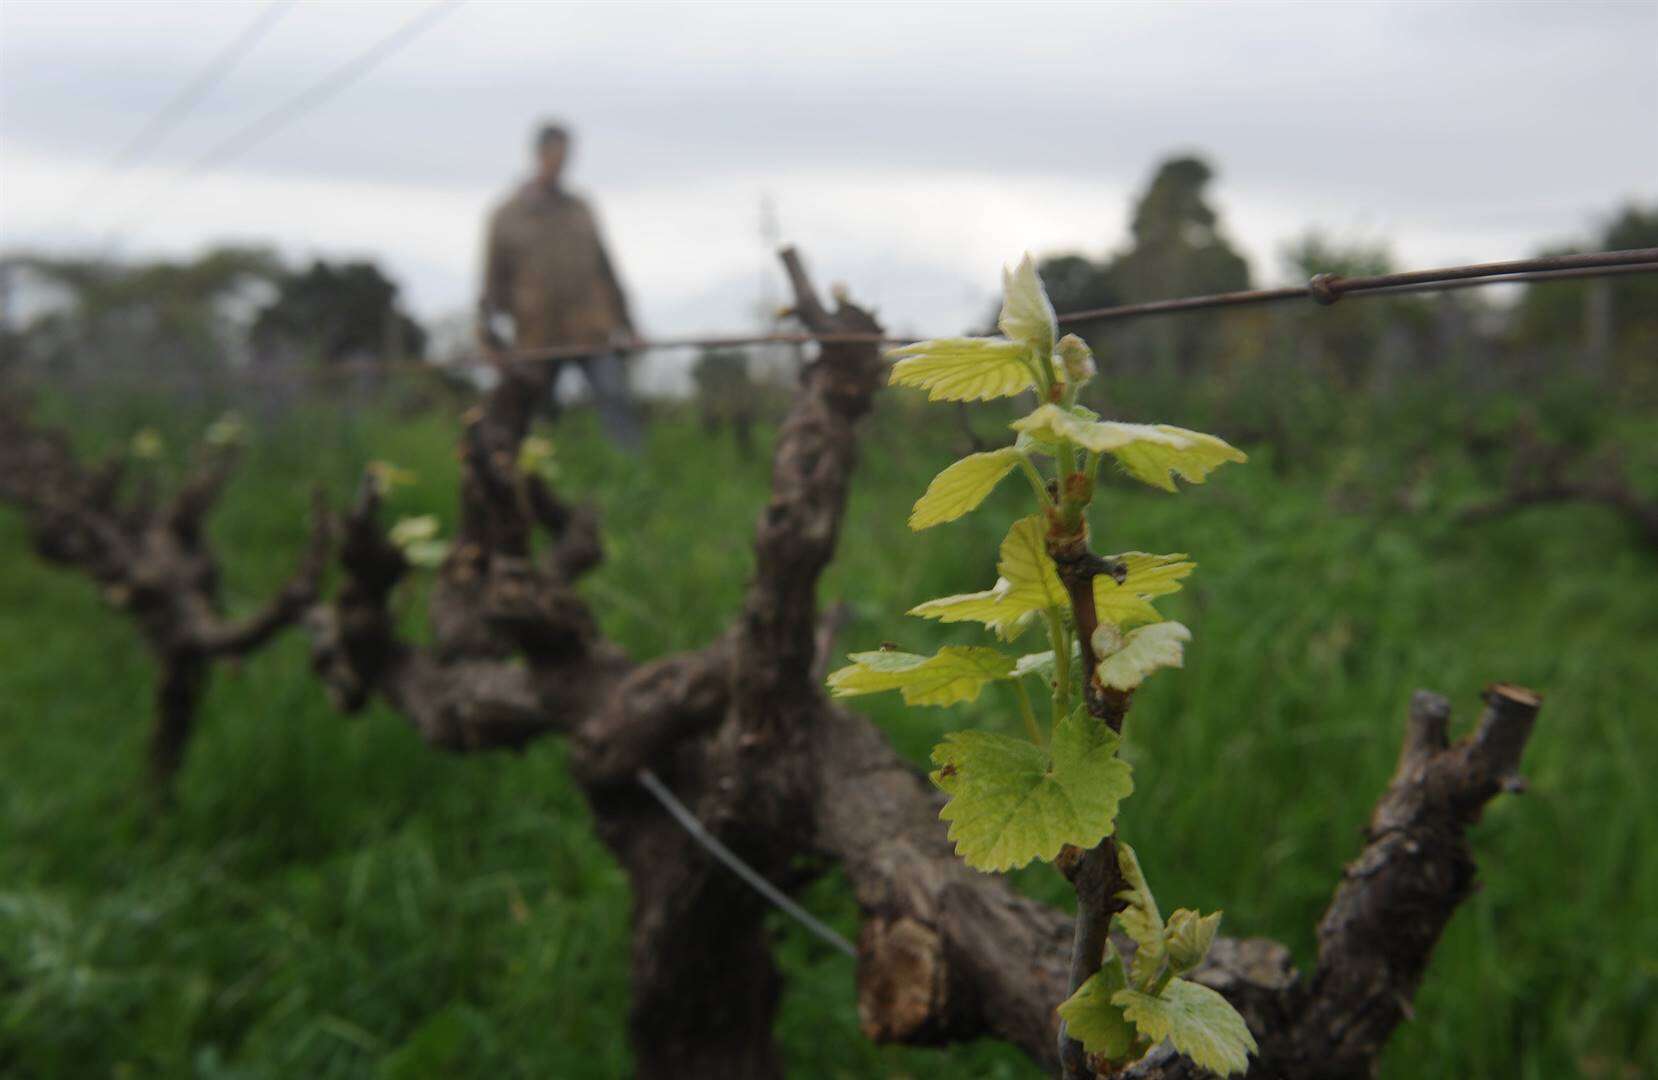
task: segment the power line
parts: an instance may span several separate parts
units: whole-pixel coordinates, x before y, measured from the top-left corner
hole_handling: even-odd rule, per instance
[[[153,115],[109,160],[96,178],[88,183],[65,207],[59,218],[70,217],[90,196],[118,174],[143,161],[212,90],[227,77],[293,6],[297,0],[272,0],[260,9],[239,34],[211,57],[204,67]]]
[[[352,85],[459,7],[465,0],[438,0],[365,50],[347,60],[319,80],[211,148],[186,170],[186,177],[200,178],[244,154],[306,114],[320,107]]]
[[[201,73],[159,110],[152,118],[118,153],[110,163],[109,172],[119,171],[142,159],[197,104],[221,81],[227,76],[294,4],[297,0],[271,0],[238,36],[208,63]]]
[[[305,88],[216,144],[192,163],[174,175],[171,187],[175,190],[187,182],[199,180],[246,153],[309,113],[318,109],[351,86],[458,8],[466,0],[437,0],[367,48],[351,57]],[[153,209],[128,221],[118,232],[133,233],[155,216]]]

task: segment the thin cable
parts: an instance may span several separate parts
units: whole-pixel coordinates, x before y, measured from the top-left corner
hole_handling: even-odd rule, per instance
[[[639,781],[663,806],[691,837],[771,903],[798,921],[822,941],[855,960],[857,950],[843,937],[775,887],[709,832],[695,816],[657,777],[652,770],[644,768],[636,774]]]
[[[186,177],[200,178],[244,154],[306,114],[320,107],[362,78],[459,7],[465,0],[438,0],[365,50],[338,66],[322,78],[213,147],[186,170]]]
[[[1347,296],[1429,290],[1454,282],[1479,279],[1481,284],[1509,281],[1541,280],[1543,275],[1569,270],[1594,270],[1658,263],[1658,247],[1583,254],[1546,257],[1368,276],[1348,277],[1326,274],[1315,275],[1307,285],[1226,293],[1092,309],[1064,314],[1057,320],[1062,324],[1094,322],[1132,317],[1276,302],[1309,297],[1326,306]]]
[[[375,43],[332,70],[320,79],[215,145],[193,163],[174,174],[169,188],[174,194],[186,183],[200,179],[251,150],[310,112],[314,111],[358,81],[459,7],[466,0],[438,0]],[[155,208],[151,206],[116,227],[113,233],[131,236],[157,217]]]
[[[95,191],[119,173],[142,161],[217,85],[225,79],[294,5],[297,0],[269,0],[235,38],[214,55],[195,77],[157,111],[111,159],[96,179],[88,184],[67,207],[64,216],[75,210]]]
[[[1483,264],[1350,279],[1320,275],[1317,279],[1339,299],[1444,291],[1498,284],[1520,284],[1658,273],[1658,247],[1491,264]],[[591,356],[596,347],[562,345],[535,349],[503,351],[492,356],[475,354],[444,362],[351,362],[311,368],[245,369],[223,373],[245,382],[280,384],[385,373],[450,372],[494,369],[502,362],[543,362]],[[1069,313],[1058,316],[1059,323],[1104,321],[1315,297],[1312,285],[1174,299]],[[913,344],[918,339],[869,333],[814,333],[806,332],[642,339],[621,342],[608,347],[628,352],[686,348],[709,348],[767,344]],[[1514,272],[1506,268],[1546,263],[1548,269]],[[145,375],[146,383],[165,376]]]
[[[1058,315],[1060,324],[1114,320],[1170,313],[1329,296],[1324,305],[1346,297],[1412,293],[1488,284],[1541,282],[1555,279],[1658,272],[1658,248],[1646,248],[1460,266],[1354,278],[1318,274],[1309,285],[1208,295],[1087,310]],[[913,344],[917,339],[865,333],[818,334],[794,333],[699,337],[639,339],[618,343],[614,349],[629,351],[692,347],[713,348],[776,343],[838,343]],[[530,362],[577,358],[594,354],[594,346],[559,345],[527,350],[511,350],[500,354],[501,359]],[[450,367],[493,367],[491,356],[472,356]]]

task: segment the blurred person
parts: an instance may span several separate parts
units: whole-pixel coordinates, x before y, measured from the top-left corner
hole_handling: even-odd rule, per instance
[[[571,144],[570,132],[558,124],[545,124],[537,131],[533,146],[535,174],[492,212],[487,227],[477,334],[487,353],[567,346],[591,346],[592,352],[573,359],[584,374],[605,431],[617,444],[633,450],[641,443],[641,428],[629,395],[626,365],[617,345],[636,337],[628,304],[588,204],[564,188],[562,179]],[[553,360],[555,394],[558,375],[571,361]],[[510,341],[501,324],[510,323]]]

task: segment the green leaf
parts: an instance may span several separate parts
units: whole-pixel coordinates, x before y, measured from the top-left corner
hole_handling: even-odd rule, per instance
[[[1018,658],[1013,674],[1016,679],[1035,674],[1046,681],[1050,681],[1056,676],[1055,652],[1051,649],[1040,652],[1024,655]]]
[[[1128,1021],[1121,1006],[1112,1001],[1113,995],[1127,988],[1121,963],[1108,941],[1105,960],[1101,969],[1082,984],[1075,993],[1058,1007],[1058,1013],[1066,1023],[1069,1036],[1082,1042],[1087,1052],[1101,1055],[1111,1061],[1121,1061],[1130,1055],[1136,1031]]]
[[[1134,984],[1141,987],[1148,986],[1161,970],[1165,959],[1165,925],[1133,848],[1120,841],[1117,845],[1119,868],[1128,887],[1116,895],[1128,905],[1116,917],[1123,929],[1136,943],[1137,947],[1130,972]]]
[[[1170,475],[1176,475],[1192,483],[1203,483],[1207,474],[1225,462],[1247,462],[1247,455],[1215,436],[1166,425],[1157,425],[1155,430],[1182,441],[1177,445],[1170,445],[1158,440],[1138,440],[1112,453],[1129,474],[1146,483],[1170,492],[1178,490]]]
[[[1147,483],[1171,492],[1176,490],[1171,472],[1193,483],[1202,483],[1210,471],[1227,461],[1243,462],[1247,456],[1217,437],[1168,425],[1155,425],[1098,420],[1085,410],[1065,408],[1048,402],[1012,424],[1013,430],[1029,436],[1038,445],[1066,440],[1093,452],[1112,454],[1129,474]]]
[[[418,476],[412,471],[382,460],[376,460],[367,463],[365,470],[378,493],[382,496],[387,496],[399,488],[411,485],[416,482]]]
[[[1100,680],[1106,686],[1121,690],[1133,690],[1151,673],[1161,668],[1177,668],[1183,665],[1183,644],[1191,639],[1190,631],[1181,623],[1169,621],[1143,626],[1123,634],[1121,646],[1099,660],[1096,670]],[[1105,630],[1111,624],[1101,623],[1101,631]]]
[[[424,568],[438,567],[447,557],[450,549],[449,543],[438,538],[440,524],[435,514],[400,518],[388,531],[388,540],[401,550],[405,558],[411,565]]]
[[[995,588],[982,592],[963,594],[927,601],[910,610],[908,614],[948,622],[975,621],[983,623],[1005,640],[1013,640],[1024,630],[1033,614],[1049,607],[1063,607],[1068,600],[1052,560],[1046,553],[1046,525],[1040,516],[1032,516],[1020,520],[1013,525],[1001,545],[998,569],[1001,576]]]
[[[144,427],[134,434],[130,442],[129,453],[138,459],[151,461],[160,459],[166,449],[163,438],[154,428]]]
[[[441,527],[438,517],[434,514],[401,517],[388,531],[387,536],[392,545],[402,547],[415,542],[436,539]]]
[[[831,674],[826,681],[834,697],[844,697],[899,689],[908,705],[947,705],[976,699],[987,683],[1011,678],[1015,663],[1014,658],[991,648],[979,646],[947,646],[931,657],[891,650],[856,653],[850,655],[853,664]]]
[[[971,454],[953,463],[934,478],[921,498],[915,503],[908,522],[911,529],[917,531],[959,518],[979,505],[1005,476],[1018,465],[1022,454],[1011,446],[997,450]]]
[[[209,425],[204,434],[204,441],[210,445],[218,447],[224,447],[241,444],[245,441],[247,433],[246,423],[235,410],[225,412]]]
[[[406,561],[414,566],[429,569],[438,567],[447,559],[451,549],[449,542],[442,540],[425,540],[412,542],[402,549]]]
[[[1074,334],[1067,334],[1056,343],[1055,354],[1060,363],[1060,369],[1066,383],[1073,386],[1082,386],[1097,373],[1092,351],[1082,339]]]
[[[908,614],[949,623],[968,621],[980,622],[993,631],[1004,641],[1011,641],[1020,636],[1032,620],[1033,610],[1018,603],[1006,602],[1013,585],[1003,577],[993,589],[974,593],[953,595],[924,602],[911,609]]]
[[[1054,310],[1047,296],[1031,256],[1027,253],[1013,270],[1003,270],[1004,300],[997,326],[1007,337],[1026,346],[1040,357],[1047,357],[1054,351],[1057,326]]]
[[[1054,650],[1050,649],[1039,652],[1023,655],[1017,661],[1014,672],[1014,678],[1020,678],[1034,674],[1049,682],[1055,678],[1056,667]],[[1080,642],[1073,639],[1071,646],[1072,664],[1080,664]]]
[[[528,435],[521,441],[517,462],[518,469],[523,473],[538,475],[550,484],[556,482],[559,477],[559,469],[556,458],[556,446],[549,437],[538,435]]]
[[[1208,987],[1183,979],[1173,979],[1156,997],[1130,988],[1115,992],[1112,1001],[1122,1007],[1125,1015],[1143,1037],[1155,1045],[1167,1037],[1175,1049],[1200,1066],[1225,1076],[1246,1071],[1249,1057],[1258,1047],[1245,1021],[1223,996]]]
[[[1127,572],[1121,585],[1108,575],[1097,575],[1093,580],[1096,615],[1102,621],[1109,621],[1120,627],[1159,621],[1162,617],[1149,602],[1150,598],[1180,591],[1181,581],[1197,567],[1183,554],[1156,555],[1140,552],[1129,552],[1110,557],[1125,563]]]
[[[1041,516],[1033,515],[1016,521],[1000,546],[998,572],[1011,584],[1006,599],[1034,611],[1049,607],[1063,607],[1068,604],[1067,594],[1046,547],[1047,525]]]
[[[1028,435],[1039,444],[1055,444],[1064,440],[1096,452],[1110,452],[1138,439],[1156,438],[1171,442],[1151,425],[1099,420],[1091,411],[1080,407],[1067,408],[1047,402],[1011,424],[1013,430]]]
[[[1181,908],[1172,913],[1167,922],[1165,937],[1168,956],[1174,974],[1182,975],[1198,967],[1209,953],[1223,914],[1217,911],[1208,916],[1201,916],[1195,910]]]
[[[1022,343],[992,338],[958,338],[923,341],[893,350],[887,356],[897,359],[889,378],[889,385],[918,387],[928,391],[929,400],[971,401],[1013,396],[1035,386],[1035,377],[1029,361],[1029,349]]]
[[[1006,871],[1037,859],[1051,861],[1065,844],[1091,848],[1114,830],[1117,806],[1133,789],[1130,767],[1116,756],[1118,736],[1080,708],[1057,723],[1048,751],[1024,740],[984,731],[954,732],[933,750],[933,781],[951,797],[939,815],[951,823],[948,835],[967,864],[982,871]]]

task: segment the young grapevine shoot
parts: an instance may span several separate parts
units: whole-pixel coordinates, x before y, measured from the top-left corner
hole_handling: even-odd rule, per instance
[[[837,697],[898,690],[907,704],[944,706],[974,701],[991,682],[1010,685],[1019,706],[1026,737],[985,730],[953,731],[934,749],[932,781],[950,797],[941,812],[959,855],[976,870],[1005,871],[1036,861],[1053,862],[1066,847],[1087,850],[1114,836],[1118,806],[1134,790],[1130,765],[1119,756],[1121,737],[1097,707],[1104,694],[1125,698],[1156,670],[1181,666],[1189,629],[1161,617],[1152,602],[1177,590],[1196,566],[1182,554],[1127,553],[1091,561],[1092,618],[1081,619],[1053,553],[1087,552],[1089,507],[1105,457],[1138,481],[1175,493],[1177,478],[1199,484],[1221,463],[1245,461],[1245,455],[1217,437],[1176,427],[1107,421],[1078,403],[1078,392],[1096,373],[1092,353],[1074,334],[1059,338],[1054,312],[1029,256],[1005,275],[999,337],[928,340],[892,351],[891,384],[924,389],[932,401],[979,401],[1034,392],[1038,407],[1012,424],[1012,445],[966,456],[938,473],[914,507],[908,523],[915,531],[950,522],[974,510],[1010,473],[1021,472],[1029,483],[1037,512],[1012,522],[999,550],[998,579],[990,589],[926,601],[909,613],[942,622],[980,622],[1002,643],[1011,644],[1040,625],[1048,648],[1020,655],[993,646],[946,646],[930,657],[889,649],[851,654],[852,664],[829,675],[828,686]],[[1124,888],[1116,924],[1137,944],[1128,962],[1107,943],[1101,968],[1058,1008],[1072,1037],[1113,1064],[1135,1060],[1165,1040],[1203,1067],[1225,1075],[1244,1071],[1256,1045],[1243,1019],[1220,994],[1184,977],[1203,963],[1221,918],[1182,908],[1163,919],[1133,849],[1119,839],[1115,845]],[[1032,686],[1050,699],[1045,723],[1032,705]],[[1079,636],[1089,621],[1095,624],[1085,648]]]

